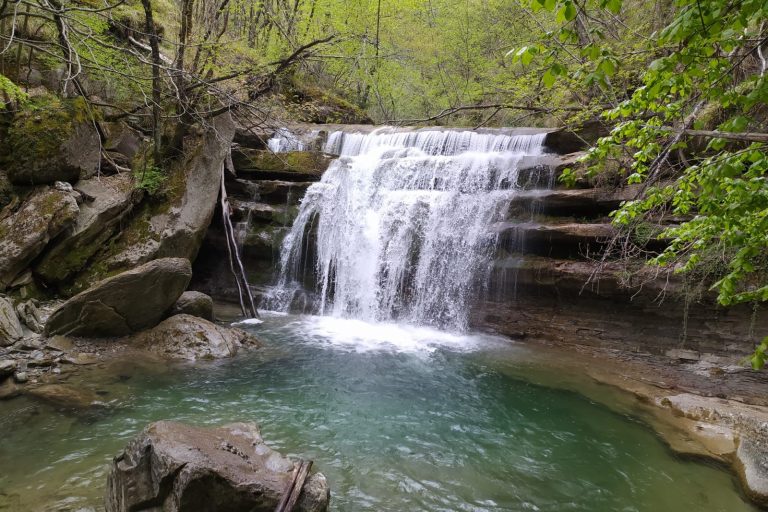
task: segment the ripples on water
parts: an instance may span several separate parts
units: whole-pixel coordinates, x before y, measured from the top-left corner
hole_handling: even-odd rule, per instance
[[[737,493],[731,477],[719,469],[674,458],[646,427],[572,392],[547,388],[505,375],[500,369],[514,365],[523,350],[488,336],[466,336],[413,327],[314,317],[269,316],[262,325],[246,326],[268,342],[264,349],[226,362],[200,364],[169,372],[156,372],[127,367],[113,371],[97,387],[118,405],[108,413],[77,418],[56,413],[22,399],[0,403],[0,510],[89,510],[98,508],[109,459],[150,420],[169,419],[212,425],[243,420],[260,422],[267,443],[285,453],[313,458],[331,482],[333,511],[503,511],[730,511],[752,510]]]

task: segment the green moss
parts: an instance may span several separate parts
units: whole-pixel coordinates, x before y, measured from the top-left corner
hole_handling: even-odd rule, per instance
[[[4,160],[16,166],[25,166],[49,159],[53,155],[57,154],[62,143],[72,135],[77,125],[87,122],[91,122],[91,116],[95,114],[98,119],[98,113],[90,111],[84,99],[80,98],[65,100],[53,95],[46,95],[35,98],[27,103],[14,117],[7,134],[7,142],[4,149]]]

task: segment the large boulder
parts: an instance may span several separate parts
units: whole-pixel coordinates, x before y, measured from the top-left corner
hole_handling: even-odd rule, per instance
[[[50,241],[74,223],[79,211],[78,204],[70,192],[46,187],[35,191],[21,206],[17,211],[0,220],[0,290],[7,288],[18,274],[35,258],[39,255]]]
[[[44,330],[47,336],[57,334],[100,337],[122,336],[155,326],[160,321],[182,293],[191,279],[191,265],[188,259],[177,258],[165,258],[152,261],[133,269],[103,280],[92,287],[76,295],[55,309],[49,317]]]
[[[201,292],[195,291],[187,291],[182,294],[174,305],[171,310],[171,315],[185,314],[205,319],[210,321],[214,321],[213,301],[211,297]]]
[[[83,268],[89,260],[116,231],[120,223],[139,201],[142,195],[134,186],[130,174],[125,174],[82,180],[77,184],[78,189],[86,198],[81,207],[73,228],[50,250],[44,256],[35,267],[35,272],[48,283],[61,283]]]
[[[191,360],[224,358],[234,356],[241,347],[257,348],[260,344],[255,337],[240,329],[219,326],[205,319],[185,314],[180,314],[168,318],[152,329],[139,334],[134,342],[135,345],[167,358]]]
[[[229,153],[234,133],[234,124],[229,113],[214,119],[206,130],[188,137],[185,141],[184,158],[168,170],[162,193],[150,203],[143,205],[124,226],[119,236],[95,256],[92,261],[75,279],[71,292],[81,291],[107,275],[129,269],[152,259],[172,257],[194,260],[214,214],[219,192],[222,166]]]
[[[174,422],[160,421],[151,424],[140,434],[114,459],[108,476],[105,503],[105,512],[123,512],[131,510],[148,510],[167,512],[273,512],[291,480],[295,463],[268,447],[261,437],[258,425],[251,423],[237,423],[213,429],[198,428]],[[306,478],[295,511],[320,512],[327,510],[330,492],[326,479],[320,472]]]
[[[13,305],[9,299],[0,296],[0,347],[11,345],[23,337],[23,332],[22,327],[14,309]]]
[[[87,106],[82,98],[63,100],[51,97],[49,108],[41,109],[32,107],[24,109],[16,115],[8,133],[6,153],[7,169],[9,178],[15,185],[33,185],[48,184],[58,181],[72,182],[82,177],[92,176],[98,169],[101,156],[100,137],[93,123]]]

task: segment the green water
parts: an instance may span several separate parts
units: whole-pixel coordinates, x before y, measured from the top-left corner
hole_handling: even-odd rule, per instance
[[[214,425],[237,420],[257,421],[269,445],[288,454],[312,458],[331,483],[333,511],[496,511],[753,511],[738,493],[732,476],[718,468],[675,458],[644,424],[592,402],[580,394],[538,385],[509,373],[537,373],[535,366],[518,372],[517,361],[525,359],[523,348],[490,338],[445,335],[434,331],[314,318],[270,317],[263,325],[249,327],[267,343],[265,348],[226,362],[209,363],[163,371],[128,364],[92,378],[93,386],[112,407],[106,412],[77,417],[56,412],[23,398],[0,404],[0,510],[98,510],[108,461],[135,433],[152,420],[167,419]]]

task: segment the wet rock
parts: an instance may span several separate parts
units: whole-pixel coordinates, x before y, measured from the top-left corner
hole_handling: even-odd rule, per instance
[[[53,311],[48,319],[45,328],[45,335],[62,334],[76,336],[89,336],[98,337],[123,336],[156,325],[178,298],[187,286],[191,277],[191,266],[188,260],[179,258],[165,258],[155,260],[102,281],[68,300]]]
[[[234,356],[240,348],[256,348],[261,344],[253,336],[239,329],[222,327],[202,318],[183,314],[170,317],[152,329],[139,334],[135,339],[134,344],[167,358],[192,360],[224,358]]]
[[[73,224],[79,212],[79,208],[75,199],[69,193],[46,187],[38,190],[31,195],[16,212],[0,221],[0,290],[5,289],[30,262],[39,255],[51,240]]]
[[[69,385],[59,384],[48,384],[27,390],[26,393],[35,398],[45,402],[57,408],[65,409],[86,410],[105,405],[99,399],[97,394],[85,388],[77,388]]]
[[[11,301],[5,297],[0,297],[0,346],[9,346],[23,337],[23,330]]]
[[[21,384],[26,383],[29,381],[29,377],[27,372],[25,371],[21,371],[14,374],[14,381]]]
[[[745,491],[752,500],[763,506],[768,506],[768,447],[765,443],[748,436],[740,439],[738,448],[736,453],[738,461],[737,464],[737,469],[744,485]]]
[[[175,315],[184,314],[198,317],[212,321],[214,320],[213,301],[211,297],[201,292],[193,291],[187,291],[182,294],[174,305],[171,310],[171,316]]]
[[[131,175],[125,174],[82,180],[77,184],[78,191],[89,198],[81,204],[79,213],[72,228],[51,250],[47,252],[35,267],[35,273],[48,283],[61,283],[82,269],[89,260],[116,231],[120,222],[133,208],[141,198],[141,192],[135,189]]]
[[[0,362],[0,380],[11,375],[16,371],[17,367],[17,361],[12,359],[2,359]]]
[[[174,422],[161,421],[151,424],[114,459],[108,476],[105,503],[106,512],[147,509],[149,503],[156,510],[167,512],[202,512],[206,511],[233,512],[244,510],[255,512],[273,512],[291,478],[295,463],[271,449],[264,443],[257,425],[252,423],[237,423],[211,429],[193,427]],[[295,510],[302,511],[321,512],[327,510],[330,497],[330,491],[325,477],[318,472],[307,478]]]
[[[14,379],[5,379],[0,382],[0,400],[9,399],[18,396],[21,392],[19,388],[13,380]]]

